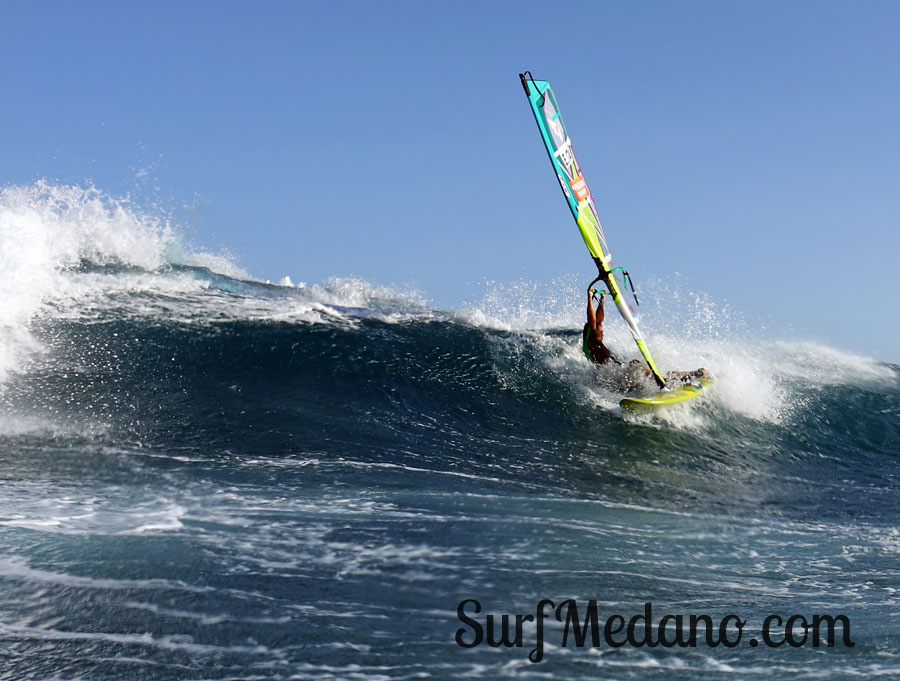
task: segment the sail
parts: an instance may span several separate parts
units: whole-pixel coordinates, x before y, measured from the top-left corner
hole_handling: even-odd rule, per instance
[[[614,273],[612,257],[599,218],[593,197],[584,178],[567,133],[554,95],[548,81],[536,80],[528,72],[519,75],[562,190],[585,243],[607,288],[659,386],[664,387],[665,381],[658,370],[627,304]]]

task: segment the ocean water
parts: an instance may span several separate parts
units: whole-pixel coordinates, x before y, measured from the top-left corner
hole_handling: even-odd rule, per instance
[[[661,367],[711,369],[719,381],[704,399],[651,417],[625,414],[607,385],[611,370],[591,368],[580,354],[581,287],[572,280],[487,286],[482,297],[455,310],[435,309],[420,294],[339,278],[320,285],[262,284],[226,260],[184,247],[176,229],[94,189],[40,184],[0,192],[0,679],[819,679],[900,678],[900,369],[804,339],[770,338],[731,310],[683,287],[656,305],[652,282],[643,290],[642,324]],[[739,644],[688,646],[608,645],[575,644],[553,612],[571,598],[582,620],[593,602],[600,626],[651,612],[653,627],[667,614],[707,615],[716,625],[729,614],[744,623]],[[845,616],[834,645],[762,645],[762,625],[768,616]],[[521,645],[497,645],[499,628],[475,647],[476,629],[458,617],[500,626],[502,615],[524,615]],[[610,345],[626,358],[632,349],[624,327],[609,318]],[[532,662],[540,602],[547,599],[541,661]]]

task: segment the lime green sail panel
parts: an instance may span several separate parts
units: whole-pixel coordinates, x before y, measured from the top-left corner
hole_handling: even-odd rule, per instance
[[[593,197],[584,178],[565,127],[554,95],[548,82],[535,79],[527,72],[520,77],[555,172],[570,209],[585,243],[614,302],[630,330],[658,385],[664,387],[665,381],[656,366],[629,308],[622,295],[622,290],[613,272],[612,257],[599,218]]]

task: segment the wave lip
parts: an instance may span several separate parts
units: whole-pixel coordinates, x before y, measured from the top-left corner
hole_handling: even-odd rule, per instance
[[[11,372],[21,369],[29,356],[40,349],[28,325],[55,303],[63,305],[84,291],[85,283],[72,276],[85,267],[117,266],[141,272],[157,272],[169,265],[204,267],[235,278],[249,276],[225,257],[191,251],[184,247],[181,236],[167,219],[140,212],[126,200],[116,199],[91,186],[55,185],[43,180],[29,186],[12,186],[0,189],[0,296],[4,302],[0,309],[0,330],[3,340],[0,350],[0,384]]]

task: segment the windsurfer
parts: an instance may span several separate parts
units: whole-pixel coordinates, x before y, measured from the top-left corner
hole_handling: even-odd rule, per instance
[[[604,364],[611,361],[616,364],[621,364],[612,354],[603,342],[604,335],[603,331],[605,292],[588,287],[587,320],[583,329],[583,350],[588,359],[595,364]],[[633,359],[626,366],[624,376],[620,387],[624,392],[628,392],[640,386],[643,381],[652,375],[650,369],[642,364],[641,360]],[[704,367],[694,371],[667,371],[664,377],[668,385],[680,383],[693,383],[695,379],[708,377],[709,373]],[[598,293],[599,298],[595,309],[594,300]]]
[[[603,342],[603,328],[605,291],[599,291],[600,296],[595,310],[593,303],[594,297],[598,292],[595,288],[588,287],[587,321],[583,329],[583,350],[588,359],[597,364],[603,364],[609,361],[618,362]]]

